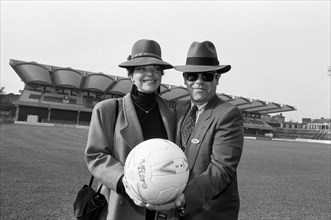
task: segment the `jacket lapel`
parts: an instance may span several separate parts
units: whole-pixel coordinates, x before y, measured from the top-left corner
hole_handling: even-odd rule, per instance
[[[123,106],[122,104],[124,120],[122,124],[121,122],[120,125],[119,131],[125,141],[130,148],[133,149],[136,145],[140,143],[144,140],[141,127],[138,119],[132,99],[129,93],[123,97]]]
[[[158,96],[156,99],[159,109],[162,120],[167,133],[168,140],[173,141],[175,140],[174,133],[175,127],[176,127],[174,115],[171,115],[169,111],[170,110],[165,110],[169,108],[166,103],[164,103]]]

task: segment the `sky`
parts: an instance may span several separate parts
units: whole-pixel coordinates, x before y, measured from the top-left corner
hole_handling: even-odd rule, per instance
[[[174,65],[184,65],[191,42],[208,40],[214,43],[221,64],[230,64],[233,68],[227,73],[223,74],[216,92],[230,95],[295,106],[298,110],[290,112],[283,112],[286,121],[296,121],[301,122],[302,118],[330,118],[330,92],[331,74],[328,70],[330,66],[330,0],[318,1],[179,1],[5,1],[1,0],[1,65],[0,86],[5,88],[5,92],[17,94],[24,88],[24,84],[9,64],[9,60],[33,61],[37,63],[94,72],[100,72],[111,75],[127,76],[126,70],[118,67],[129,56],[133,44],[140,39],[155,39],[161,46],[163,60]],[[173,69],[166,71],[161,83],[184,86],[181,73]]]

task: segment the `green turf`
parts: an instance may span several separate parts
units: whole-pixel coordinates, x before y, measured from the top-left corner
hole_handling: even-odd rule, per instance
[[[77,192],[90,178],[84,160],[84,152],[88,130],[62,127],[46,127],[26,125],[0,125],[1,132],[0,165],[1,172],[0,219],[27,219],[40,220],[49,219],[70,220],[74,219],[72,206]],[[253,140],[245,140],[243,156],[238,169],[238,177],[241,200],[241,208],[239,219],[317,219],[330,219],[330,145],[322,144]]]

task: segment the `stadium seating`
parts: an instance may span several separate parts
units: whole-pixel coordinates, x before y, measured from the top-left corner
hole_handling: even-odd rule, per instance
[[[330,131],[328,130],[323,131],[317,130],[297,129],[290,129],[282,128],[278,128],[276,129],[275,130],[274,136],[275,138],[292,139],[298,138],[303,139],[307,139],[326,140],[330,140]]]
[[[16,60],[11,59],[10,64],[21,79],[25,84],[24,90],[22,90],[20,97],[12,103],[15,108],[15,121],[26,121],[29,115],[37,115],[39,122],[46,122],[88,125],[91,118],[91,114],[94,107],[97,103],[105,99],[122,97],[130,91],[132,84],[130,80],[126,77],[75,69],[68,67],[60,67],[56,66]],[[319,132],[315,130],[302,129],[302,125],[291,127],[279,120],[270,114],[297,110],[294,106],[286,105],[238,96],[229,95],[222,93],[217,95],[225,101],[238,106],[244,117],[244,130],[246,136],[261,137],[299,138],[320,139],[330,138],[330,130],[325,132]],[[189,99],[188,90],[182,86],[162,84],[160,88],[160,96],[168,102],[169,106],[173,107],[177,101]]]
[[[41,96],[42,93],[40,91],[36,91],[24,90],[21,95],[20,97],[20,101],[21,100],[26,102],[39,103]]]

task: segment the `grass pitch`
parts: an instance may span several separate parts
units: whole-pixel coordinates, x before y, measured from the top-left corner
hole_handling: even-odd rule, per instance
[[[80,129],[59,127],[45,127],[25,125],[5,125],[1,127],[1,181],[1,214],[0,219],[20,219],[24,220],[29,219],[33,220],[56,219],[62,220],[73,219],[73,202],[77,192],[86,183],[88,183],[90,175],[84,161],[84,152],[88,130],[84,129]]]
[[[82,129],[59,127],[46,127],[26,125],[15,125],[1,125],[0,171],[1,171],[0,219],[8,220],[12,219],[33,220],[55,219],[60,220],[73,220],[73,210],[72,206],[77,192],[83,185],[88,183],[90,176],[84,160],[84,151],[86,143],[88,130]],[[239,218],[243,220],[258,219],[331,219],[330,208],[330,145],[320,144],[278,141],[245,140],[244,152],[238,168],[238,178],[241,201],[241,208]]]

